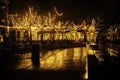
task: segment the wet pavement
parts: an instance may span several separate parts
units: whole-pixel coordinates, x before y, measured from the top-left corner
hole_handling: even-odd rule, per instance
[[[119,52],[120,46],[117,44],[107,44],[107,46],[103,47],[102,43],[96,46],[95,47],[88,44],[87,43],[86,47],[77,47],[73,48],[61,49],[49,51],[44,51],[40,52],[38,61],[37,66],[32,59],[32,55],[31,52],[22,54],[8,55],[0,55],[0,61],[1,69],[0,67],[1,78],[3,78],[3,80],[10,80],[8,79],[17,80],[89,80],[87,79],[92,80],[115,80],[120,77],[119,76],[118,74],[120,70],[119,69]]]
[[[11,76],[9,77],[16,78],[16,80],[22,79],[23,80],[33,80],[33,79],[29,77],[34,77],[35,79],[36,80],[36,78],[46,80],[52,79],[53,80],[66,80],[83,79],[81,80],[87,79],[88,74],[87,67],[87,61],[86,63],[87,58],[87,54],[85,46],[80,48],[72,48],[57,50],[50,51],[46,51],[40,52],[39,61],[39,65],[34,64],[32,60],[32,54],[30,53],[20,54],[16,54],[11,56],[5,55],[7,56],[0,56],[4,59],[2,60],[4,65],[3,68],[5,71],[3,70],[4,72],[6,71],[5,75],[9,72],[10,73],[6,76]],[[7,68],[9,70],[6,70]],[[10,75],[13,74],[12,76]]]
[[[108,43],[104,44],[100,44],[98,45],[99,47],[98,51],[96,48],[92,48],[94,53],[94,55],[88,55],[88,65],[89,63],[88,67],[88,70],[89,80],[118,80],[120,79],[119,75],[120,69],[120,50],[119,52],[120,47],[119,43]]]

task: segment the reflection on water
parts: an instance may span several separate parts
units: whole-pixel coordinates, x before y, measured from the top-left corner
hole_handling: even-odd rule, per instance
[[[40,65],[39,69],[48,70],[46,69],[51,70],[62,70],[71,69],[78,70],[82,68],[83,69],[85,68],[86,64],[86,60],[87,56],[86,58],[87,55],[86,48],[82,47],[83,48],[73,48],[58,50],[50,51],[42,53],[39,54],[41,54],[40,57]],[[30,53],[28,54],[22,55],[18,55],[20,59],[20,64],[19,62],[16,68],[19,69],[34,69],[34,66],[32,64],[31,55]]]
[[[17,55],[15,56],[19,57],[19,61],[16,63],[14,64],[16,64],[15,68],[18,69],[23,69],[32,70],[37,68],[37,70],[73,70],[80,71],[80,70],[84,71],[84,78],[87,79],[88,79],[88,55],[92,55],[96,57],[96,58],[99,62],[100,63],[105,61],[105,55],[108,54],[110,55],[108,55],[112,60],[111,56],[112,58],[112,56],[119,57],[119,50],[120,46],[119,45],[107,44],[103,47],[104,46],[100,44],[97,49],[92,49],[91,45],[87,44],[86,43],[86,47],[73,48],[63,49],[56,50],[43,52],[40,52],[39,61],[40,65],[37,67],[34,66],[32,62],[32,57],[31,53],[21,54],[22,55]]]
[[[16,69],[31,69],[32,62],[31,59],[31,53],[28,53],[20,55],[15,55],[18,56],[20,61],[18,61],[20,62],[15,64],[17,64]]]
[[[88,79],[88,56],[86,59],[86,64],[85,68],[86,72],[85,71],[84,79],[88,80],[86,79]]]
[[[36,69],[39,70],[70,70],[79,71],[83,71],[83,75],[84,79],[88,79],[88,68],[87,49],[84,47],[80,47],[82,48],[71,48],[59,50],[50,51],[46,52],[42,52],[39,54],[42,54],[38,57],[40,57],[40,65],[38,67],[34,67],[34,65],[32,63],[31,57],[31,53],[29,53],[22,55],[24,54],[20,55],[15,55],[18,56],[19,56],[20,61],[18,62],[20,63],[17,63],[16,69],[25,69],[30,70],[38,68]]]
[[[118,57],[119,56],[120,50],[120,45],[115,43],[111,43],[113,44],[107,44],[106,48],[107,46],[107,50],[110,56],[113,57],[111,56]]]
[[[64,62],[63,63],[64,58],[63,57],[67,56],[65,55],[66,51],[66,50],[61,51],[55,50],[56,51],[52,51],[46,52],[48,53],[44,56],[40,58],[40,68],[43,69],[55,69],[53,70],[58,69],[65,67]],[[44,54],[44,53],[43,52],[43,54]]]
[[[120,56],[120,45],[116,43],[98,43],[98,47],[97,45],[98,48],[94,47],[97,49],[92,48],[88,43],[87,47],[88,46],[87,48],[86,46],[88,54],[91,55],[95,55],[95,56],[99,62],[99,63],[104,62],[105,62],[105,59],[112,61],[113,59],[117,61],[117,57],[118,59]]]

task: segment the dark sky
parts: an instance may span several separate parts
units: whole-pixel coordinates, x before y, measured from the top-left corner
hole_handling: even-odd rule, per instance
[[[10,1],[9,6],[10,6],[9,11],[10,12],[21,12],[23,11],[30,5],[34,6],[40,13],[40,11],[43,12],[47,12],[53,9],[54,6],[56,6],[58,10],[64,13],[64,19],[76,20],[80,18],[86,18],[101,17],[107,19],[105,18],[110,18],[118,15],[119,17],[120,15],[120,11],[119,7],[120,3],[120,0],[8,0]]]

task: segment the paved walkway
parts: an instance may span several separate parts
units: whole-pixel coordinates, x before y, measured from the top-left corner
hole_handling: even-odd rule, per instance
[[[15,56],[11,58],[9,57],[5,59],[6,61],[3,67],[4,71],[3,69],[4,75],[8,76],[6,78],[10,79],[21,80],[41,80],[39,79],[46,80],[83,80],[87,78],[88,74],[87,67],[86,69],[87,64],[86,60],[87,58],[87,54],[85,46],[80,48],[72,48],[57,50],[51,51],[40,53],[39,60],[39,65],[37,66],[34,65],[31,59],[31,53],[15,55]],[[8,70],[5,70],[5,66],[7,68]]]

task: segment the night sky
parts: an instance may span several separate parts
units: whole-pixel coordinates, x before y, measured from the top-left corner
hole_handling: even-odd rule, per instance
[[[10,13],[14,13],[18,12],[18,13],[26,10],[29,5],[34,6],[37,11],[42,13],[47,12],[51,10],[56,6],[58,10],[59,11],[64,13],[63,17],[65,18],[63,19],[70,20],[79,20],[79,18],[87,18],[100,17],[104,19],[108,19],[115,16],[120,16],[120,11],[119,7],[120,3],[120,0],[8,0],[10,1],[9,6],[9,11]]]

